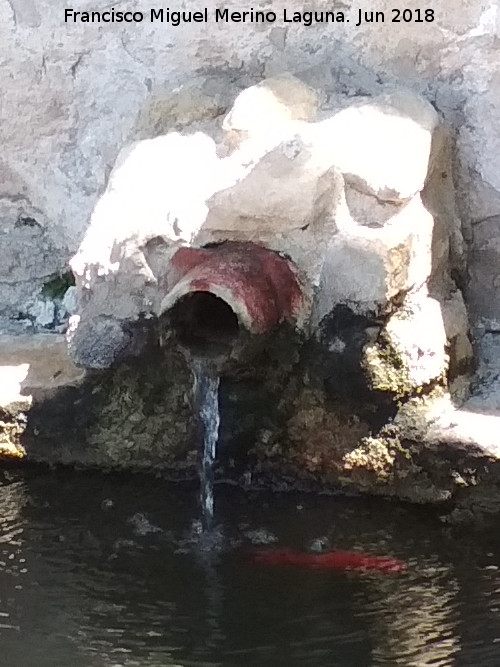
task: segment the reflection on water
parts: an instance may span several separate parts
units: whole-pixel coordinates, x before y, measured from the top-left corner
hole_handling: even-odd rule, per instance
[[[274,666],[369,667],[477,666],[496,667],[500,664],[500,543],[496,535],[452,535],[429,510],[395,505],[368,499],[317,498],[312,496],[247,494],[223,487],[217,488],[217,513],[212,534],[204,533],[198,520],[198,489],[175,486],[151,478],[28,470],[0,473],[0,630],[1,664],[10,667],[226,666]],[[408,572],[396,574],[310,571],[297,568],[265,567],[248,557],[252,548],[303,549],[320,544],[331,548],[398,557],[409,564]]]

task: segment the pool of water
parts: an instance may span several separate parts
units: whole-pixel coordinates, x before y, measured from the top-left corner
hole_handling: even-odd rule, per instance
[[[90,473],[28,469],[0,472],[0,664],[5,667],[217,666],[314,666],[323,667],[500,665],[500,538],[495,534],[452,530],[429,510],[368,499],[264,494],[217,486],[213,535],[201,534],[198,488],[174,485],[144,476],[109,476]],[[252,562],[255,549],[351,550],[395,557],[407,562],[406,573],[324,571]]]

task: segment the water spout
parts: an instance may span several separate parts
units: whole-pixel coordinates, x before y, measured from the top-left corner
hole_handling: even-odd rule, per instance
[[[199,414],[203,432],[203,445],[200,469],[200,499],[202,518],[202,527],[205,532],[209,532],[213,529],[214,509],[214,468],[220,420],[218,390],[219,392],[219,376],[211,373],[201,360],[196,360],[194,364],[196,402],[199,407]]]
[[[230,350],[240,333],[238,317],[227,302],[208,291],[194,291],[180,298],[172,308],[171,317],[171,325],[175,333],[178,343],[183,347],[192,351],[194,356],[203,357],[222,354]]]
[[[282,321],[295,319],[302,306],[302,295],[294,268],[290,262],[276,253],[252,243],[227,242],[217,246],[203,249],[180,248],[172,259],[167,281],[169,289],[161,304],[161,313],[168,316],[170,329],[182,347],[189,350],[194,357],[205,357],[227,355],[248,335],[256,336],[272,332]]]
[[[195,401],[203,431],[203,445],[200,468],[200,496],[203,530],[207,533],[212,532],[214,516],[214,468],[220,419],[218,398],[220,362],[231,356],[241,362],[242,350],[251,348],[250,339],[266,340],[263,335],[271,332],[283,321],[296,318],[303,304],[302,294],[294,268],[290,262],[276,253],[252,243],[227,242],[220,245],[204,249],[180,248],[172,258],[166,278],[167,291],[161,305],[161,312],[165,327],[174,337],[179,346],[188,352],[195,377]]]

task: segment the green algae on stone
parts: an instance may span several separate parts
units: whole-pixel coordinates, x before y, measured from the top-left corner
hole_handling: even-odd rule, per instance
[[[50,278],[46,281],[42,287],[41,293],[44,297],[52,299],[62,299],[68,288],[75,285],[75,279],[73,273],[70,271],[66,271]]]
[[[369,376],[372,389],[393,394],[394,396],[399,397],[412,393],[414,388],[408,376],[408,370],[405,366],[403,359],[399,356],[396,350],[387,342],[382,340],[366,347],[364,351],[364,366]]]
[[[195,420],[193,414],[191,394],[192,379],[189,370],[178,355],[172,353],[154,356],[148,362],[124,364],[110,373],[104,373],[94,392],[98,392],[99,417],[87,434],[87,441],[102,465],[143,469],[194,466],[196,458]]]
[[[425,393],[425,386],[417,382],[411,375],[411,371],[403,354],[392,343],[384,332],[376,343],[365,346],[363,364],[373,390],[389,393],[396,398],[401,398]],[[445,371],[430,385],[442,384],[446,382]]]
[[[12,414],[4,409],[0,409],[0,457],[4,457],[8,459],[23,459],[26,453],[24,448],[21,443],[21,439],[26,429],[26,419],[23,413]]]

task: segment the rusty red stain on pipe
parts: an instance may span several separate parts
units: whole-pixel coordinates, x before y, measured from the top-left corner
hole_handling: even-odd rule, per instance
[[[251,332],[257,334],[269,331],[282,321],[296,316],[302,305],[302,293],[292,264],[275,252],[249,242],[227,242],[218,246],[204,249],[180,248],[172,258],[168,278],[169,293],[175,296],[174,302],[187,294],[195,292],[210,292],[224,299]],[[167,308],[173,305],[167,293],[166,302]]]

